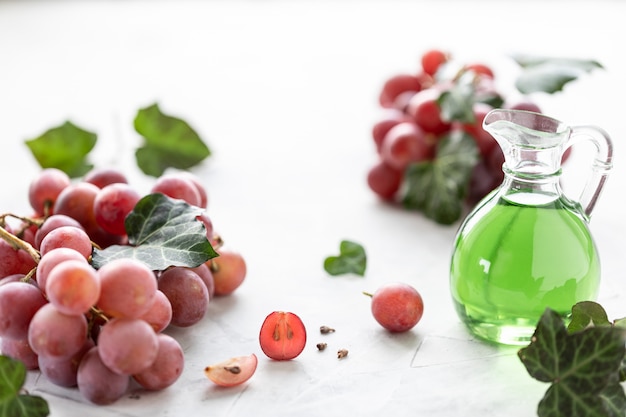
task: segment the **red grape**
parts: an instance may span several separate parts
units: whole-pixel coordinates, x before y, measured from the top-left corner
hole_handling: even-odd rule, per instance
[[[207,191],[205,187],[202,183],[199,177],[187,171],[183,171],[178,174],[187,179],[193,184],[200,198],[198,206],[202,208],[207,208],[208,204],[208,195]]]
[[[68,216],[60,214],[54,214],[45,219],[43,223],[38,229],[35,234],[35,239],[34,243],[36,248],[40,248],[41,242],[46,235],[51,231],[59,227],[64,226],[71,226],[79,228],[84,230],[80,223],[76,220]]]
[[[0,279],[10,275],[19,274],[28,274],[36,265],[36,263],[29,253],[21,249],[16,249],[3,239],[0,239]]]
[[[95,346],[88,351],[81,360],[77,373],[77,385],[80,392],[86,399],[95,404],[102,405],[110,404],[116,401],[124,395],[128,388],[130,380],[130,376],[117,374],[108,368],[102,361],[98,352],[99,348]]]
[[[70,315],[81,315],[87,313],[93,305],[95,305],[99,298],[101,285],[95,269],[92,266],[81,260],[67,260],[60,263],[49,272],[46,283],[46,294],[49,300],[60,312]]]
[[[63,248],[63,247],[48,251],[45,255],[42,256],[38,265],[36,277],[39,288],[45,293],[48,275],[53,268],[64,261],[69,260],[76,260],[85,262],[87,265],[87,260],[82,254],[71,248]]]
[[[152,270],[142,262],[131,258],[119,258],[105,264],[97,272],[101,284],[100,297],[97,302],[97,307],[110,317],[118,317],[136,318],[141,316],[149,310],[156,296],[157,286],[156,278]]]
[[[371,311],[376,321],[384,328],[392,332],[404,332],[409,330],[415,326],[420,320],[423,314],[424,306],[422,298],[418,291],[409,285],[402,283],[392,283],[381,286],[371,297]]]
[[[304,349],[307,340],[306,329],[302,321],[298,316],[290,312],[276,311],[269,314],[265,319],[261,327],[259,338],[261,349],[269,358],[276,360],[290,360],[298,356]]]
[[[110,184],[123,183],[127,184],[128,180],[124,173],[116,169],[110,168],[96,168],[87,173],[83,178],[84,182],[92,183],[101,189]]]
[[[483,76],[485,76],[491,79],[495,78],[494,77],[494,73],[493,71],[488,65],[480,63],[471,63],[466,65],[465,64],[464,69],[467,71],[472,71],[477,74]]]
[[[199,267],[189,268],[193,271],[198,275],[206,286],[209,294],[209,299],[213,298],[215,294],[215,282],[212,271],[208,264],[209,263],[205,263],[198,266]]]
[[[28,192],[29,201],[31,206],[37,214],[46,215],[52,213],[54,206],[59,195],[63,189],[70,185],[71,181],[70,177],[64,172],[56,168],[47,168],[40,171],[38,175],[31,181]]]
[[[219,256],[208,261],[210,269],[212,273],[214,282],[214,292],[216,296],[222,296],[231,294],[242,285],[246,277],[247,271],[247,266],[243,257],[240,253],[226,249],[219,249]]]
[[[380,153],[384,139],[390,129],[400,123],[405,122],[410,122],[413,120],[403,112],[398,110],[390,110],[376,123],[375,123],[372,129],[372,137],[374,141],[376,148],[377,152]]]
[[[184,363],[184,353],[179,343],[171,336],[164,334],[157,334],[158,348],[157,355],[152,365],[140,372],[133,375],[133,377],[143,388],[151,390],[161,390],[170,386],[177,381],[183,371]]]
[[[409,164],[426,160],[430,160],[434,154],[434,146],[428,143],[426,136],[422,130],[415,123],[405,122],[397,125],[390,129],[383,142],[381,152],[381,157],[384,162],[391,167],[397,170],[404,171]]]
[[[438,71],[442,64],[446,63],[450,59],[450,55],[443,51],[436,49],[431,49],[422,54],[421,59],[421,65],[425,73],[433,76]]]
[[[27,340],[20,339],[0,338],[0,352],[4,355],[8,356],[23,363],[27,370],[34,370],[39,367],[38,360],[38,356],[31,348]]]
[[[208,289],[198,274],[188,268],[180,267],[172,267],[162,273],[158,280],[158,289],[163,292],[171,303],[172,311],[172,315],[171,324],[178,327],[188,327],[200,321],[205,315],[208,307],[209,299]]]
[[[96,345],[94,343],[91,339],[86,339],[84,344],[80,351],[68,359],[57,359],[45,356],[38,356],[38,366],[42,374],[47,377],[50,381],[56,385],[67,387],[73,387],[77,385],[77,376],[78,368],[82,359],[89,350]]]
[[[41,241],[40,250],[42,256],[55,249],[64,248],[74,249],[86,258],[91,256],[93,247],[89,236],[83,229],[72,226],[61,226],[50,231]]]
[[[402,104],[397,102],[398,98],[402,95],[406,93],[414,94],[422,90],[422,85],[421,81],[417,76],[410,74],[399,74],[391,77],[384,83],[379,98],[379,102],[382,107],[389,108],[402,108]]]
[[[155,298],[149,310],[141,316],[139,318],[145,321],[153,327],[154,331],[158,333],[164,330],[170,324],[172,317],[172,307],[170,302],[166,295],[161,291],[157,289]]]
[[[116,235],[126,235],[125,221],[126,217],[134,208],[141,197],[137,191],[129,185],[124,183],[115,183],[106,186],[99,191],[95,198],[93,207],[94,211],[95,219],[98,225],[107,232]]]
[[[432,88],[422,91],[414,95],[410,101],[407,108],[407,113],[413,118],[415,122],[424,132],[440,135],[449,131],[451,127],[451,123],[447,121],[443,120],[440,108],[438,102],[441,92],[439,89]]]
[[[52,357],[59,359],[65,359],[69,358],[78,352],[83,345],[87,332],[87,321],[84,315],[67,315],[62,313],[53,305],[49,303],[39,309],[32,318],[29,328],[28,336],[28,340],[31,347],[36,354]]]
[[[202,199],[197,187],[187,176],[176,174],[170,174],[161,176],[157,179],[151,190],[154,193],[161,193],[174,199],[180,199],[191,205],[200,207],[202,203]]]
[[[4,338],[21,339],[27,339],[29,325],[33,317],[47,302],[38,287],[25,282],[18,281],[8,283],[0,286],[0,337]]]
[[[371,190],[384,200],[393,200],[399,190],[403,177],[403,172],[390,166],[383,161],[380,161],[370,169],[367,176],[367,183]]]
[[[159,345],[157,335],[149,324],[141,319],[119,318],[113,318],[102,326],[97,343],[99,356],[104,364],[115,373],[123,375],[130,375],[139,373],[149,368],[157,358]]]

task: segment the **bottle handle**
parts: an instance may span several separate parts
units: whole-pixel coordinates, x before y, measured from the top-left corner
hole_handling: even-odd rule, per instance
[[[612,142],[609,136],[603,129],[593,126],[576,126],[571,128],[571,132],[567,145],[568,148],[577,142],[588,141],[592,142],[595,147],[596,151],[592,164],[591,173],[580,195],[579,202],[582,208],[587,221],[589,220],[592,212],[603,188],[609,173],[612,168],[612,161],[613,147]]]

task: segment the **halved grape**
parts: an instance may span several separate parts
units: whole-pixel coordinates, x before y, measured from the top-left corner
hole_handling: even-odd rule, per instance
[[[247,381],[252,377],[256,370],[258,362],[257,356],[254,354],[243,356],[237,356],[214,364],[206,367],[204,371],[206,376],[214,383],[221,386],[228,387],[238,385]]]
[[[290,360],[298,356],[303,350],[306,344],[307,336],[305,327],[302,321],[298,316],[290,312],[276,311],[269,314],[265,319],[261,327],[259,338],[261,349],[269,358],[277,360]]]

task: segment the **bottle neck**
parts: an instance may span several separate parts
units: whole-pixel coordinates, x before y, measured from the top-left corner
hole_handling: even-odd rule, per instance
[[[562,191],[559,180],[561,176],[561,170],[547,174],[528,174],[508,169],[504,164],[503,169],[505,175],[500,190],[501,197],[513,203],[525,205],[541,205],[548,204],[556,200],[562,195]]]

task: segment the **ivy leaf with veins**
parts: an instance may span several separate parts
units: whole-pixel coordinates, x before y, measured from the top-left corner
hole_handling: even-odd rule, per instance
[[[202,209],[188,204],[184,201],[170,198],[160,193],[154,193],[143,197],[127,217],[125,223],[129,241],[129,245],[114,245],[104,249],[93,249],[92,264],[96,269],[113,260],[121,258],[133,258],[145,263],[153,270],[164,270],[171,266],[196,267],[210,259],[218,256],[207,238],[204,224],[196,218],[202,213]]]

